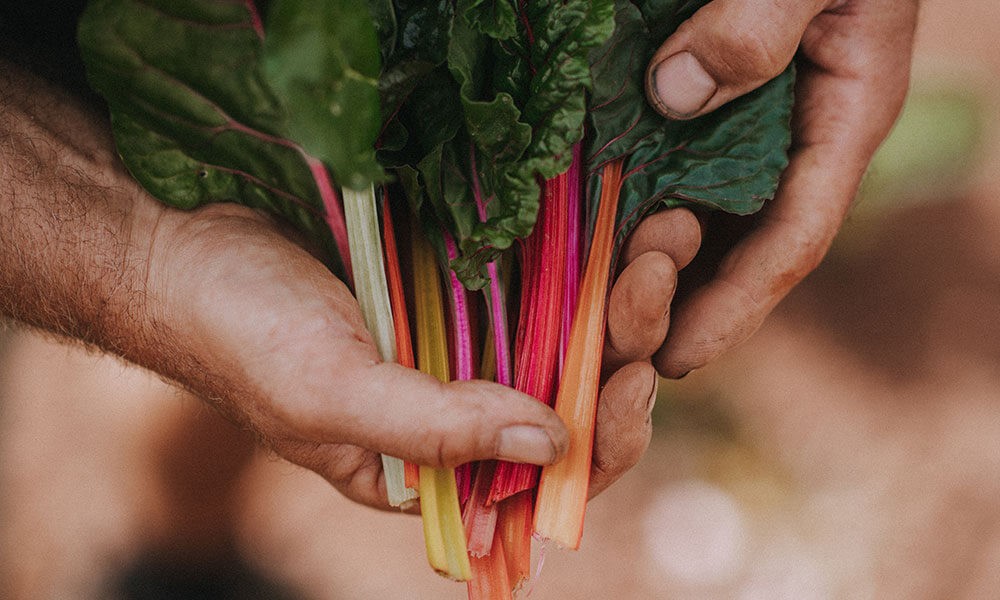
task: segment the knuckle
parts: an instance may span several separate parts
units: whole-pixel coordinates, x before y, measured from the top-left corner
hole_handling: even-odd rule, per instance
[[[762,35],[756,30],[735,29],[724,36],[720,46],[723,50],[720,60],[724,78],[735,83],[754,83],[772,78],[781,72],[787,65],[790,57],[785,45],[777,39]]]
[[[690,34],[699,46],[699,56],[721,84],[742,88],[760,83],[774,77],[787,67],[797,48],[801,38],[801,31],[796,35],[791,35],[786,26],[787,15],[781,10],[761,10],[760,4],[755,2],[729,2],[716,5],[710,4],[696,14],[684,25],[691,30]]]

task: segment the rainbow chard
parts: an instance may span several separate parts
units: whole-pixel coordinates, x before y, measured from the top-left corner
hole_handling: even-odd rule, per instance
[[[564,2],[489,2],[462,0],[456,4],[446,56],[426,82],[413,89],[409,100],[398,113],[394,129],[409,132],[406,143],[393,151],[380,154],[388,164],[400,165],[400,176],[422,220],[443,225],[455,238],[461,253],[450,264],[466,287],[478,289],[488,284],[487,265],[531,231],[537,218],[541,188],[538,179],[551,179],[566,171],[572,158],[572,145],[581,139],[586,111],[586,92],[590,85],[589,52],[609,36],[613,27],[612,0],[571,0]],[[485,218],[481,218],[474,185],[485,202]]]
[[[468,589],[477,598],[503,598],[528,577],[531,516],[538,534],[574,548],[580,541],[587,491],[608,283],[624,240],[644,215],[661,207],[682,206],[748,215],[772,197],[788,157],[793,70],[706,116],[685,122],[663,120],[644,101],[644,70],[658,45],[708,0],[565,0],[554,2],[459,0],[271,0],[263,17],[249,0],[92,0],[79,23],[79,39],[91,84],[108,100],[117,147],[127,168],[154,196],[177,208],[190,209],[212,202],[237,202],[269,212],[300,230],[321,252],[331,271],[352,284],[383,359],[391,360],[397,349],[407,358],[405,294],[388,206],[383,206],[387,260],[383,262],[375,185],[410,204],[410,221],[397,223],[418,245],[412,246],[417,364],[442,379],[450,379],[449,352],[458,378],[472,378],[477,354],[494,357],[482,371],[554,405],[572,432],[569,458],[545,470],[532,508],[536,468],[505,463],[481,465],[467,507],[469,546],[478,555],[470,568],[454,470],[421,468],[409,483],[420,488],[428,556],[435,569],[461,580],[476,574]],[[489,349],[476,345],[475,302],[486,304]],[[410,497],[392,459],[385,466],[394,503]],[[449,347],[440,275],[448,275],[453,336]],[[520,295],[519,314],[507,314],[506,285]],[[462,287],[485,290],[483,296],[467,294]]]
[[[521,252],[522,278],[521,308],[515,354],[518,358],[515,370],[515,388],[551,405],[554,397],[563,320],[565,275],[568,245],[568,175],[564,173],[544,182],[541,215],[534,231],[523,243]],[[535,486],[538,475],[538,467],[501,461],[496,471],[489,500],[495,502]]]

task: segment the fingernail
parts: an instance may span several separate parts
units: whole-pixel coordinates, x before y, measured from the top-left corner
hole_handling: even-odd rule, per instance
[[[500,458],[515,462],[523,462],[535,464],[551,464],[556,459],[556,448],[548,433],[544,430],[538,427],[523,425],[517,425],[506,428],[500,432],[497,449],[497,454]]]
[[[654,101],[660,110],[670,116],[682,118],[691,116],[698,112],[717,91],[717,85],[714,80],[704,69],[696,58],[688,52],[682,52],[665,59],[652,70],[652,86],[655,92]]]

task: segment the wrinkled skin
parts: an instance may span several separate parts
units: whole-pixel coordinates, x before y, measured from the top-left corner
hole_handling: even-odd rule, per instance
[[[714,0],[698,11],[662,44],[648,67],[647,96],[665,118],[682,119],[698,117],[755,88],[783,71],[797,53],[798,74],[789,165],[782,177],[776,196],[755,218],[694,215],[682,208],[647,217],[630,238],[609,307],[607,369],[648,358],[662,377],[678,378],[702,366],[754,333],[777,303],[822,260],[848,211],[870,159],[898,116],[907,90],[917,9],[916,0],[753,0]],[[648,439],[648,424],[634,424],[629,444],[639,447]],[[693,262],[687,254],[697,248]]]
[[[553,411],[532,398],[501,385],[482,381],[442,384],[433,377],[380,360],[350,290],[275,222],[250,209],[228,203],[185,213],[161,205],[132,182],[116,158],[105,120],[53,86],[4,62],[0,151],[5,168],[0,194],[0,314],[110,352],[155,372],[200,396],[279,455],[320,474],[352,500],[386,509],[380,452],[432,466],[450,466],[494,457],[548,465],[563,456],[568,441],[565,427]],[[647,421],[656,379],[647,363],[613,373],[602,420],[611,415],[598,442],[595,490],[604,487],[637,460],[633,445],[620,450],[615,439],[632,439],[620,429]]]
[[[185,214],[164,208],[135,186],[116,162],[104,123],[55,89],[4,64],[2,152],[6,171],[0,191],[0,313],[107,350],[155,371],[196,393],[288,460],[314,470],[355,501],[384,508],[379,451],[427,464],[451,466],[473,459],[508,458],[547,465],[565,453],[566,431],[553,413],[530,398],[489,382],[440,383],[416,372],[380,362],[349,291],[269,219],[237,206],[216,206]],[[599,408],[592,493],[602,490],[636,462],[648,444],[656,375],[679,377],[749,337],[776,303],[821,260],[844,216],[871,156],[895,119],[905,94],[917,2],[888,0],[811,2],[714,0],[665,42],[650,68],[650,96],[668,118],[689,118],[711,110],[778,74],[799,49],[800,66],[791,161],[776,198],[746,232],[720,228],[680,209],[643,221],[627,245],[609,304],[606,382]],[[698,252],[703,228],[705,239],[736,240],[717,268],[702,264],[708,250]],[[685,97],[661,97],[656,91],[667,73],[674,90],[686,90],[683,78],[703,84]],[[684,54],[679,70],[658,69],[661,60]],[[692,291],[683,289],[687,280],[708,282]],[[686,293],[681,303],[672,302],[677,290]]]

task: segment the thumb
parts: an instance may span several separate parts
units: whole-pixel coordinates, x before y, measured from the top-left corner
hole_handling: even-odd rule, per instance
[[[686,119],[708,113],[729,101],[754,89],[781,73],[792,60],[807,26],[823,9],[828,0],[713,0],[700,9],[668,38],[651,59],[647,72],[647,95],[651,104],[661,113],[669,118]]]
[[[318,426],[325,422],[327,434],[335,437],[320,442],[344,442],[432,467],[452,467],[475,460],[500,459],[537,464],[550,464],[562,457],[568,446],[568,434],[561,420],[551,409],[535,399],[506,386],[479,380],[443,383],[431,376],[393,363],[374,363],[340,381],[340,401],[332,403],[332,409],[319,417]]]

